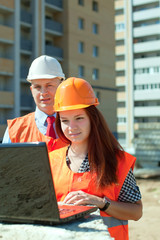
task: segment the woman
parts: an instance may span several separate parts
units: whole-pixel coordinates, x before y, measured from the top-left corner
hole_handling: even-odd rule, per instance
[[[99,208],[105,224],[107,225],[111,236],[118,240],[128,240],[128,220],[138,220],[142,215],[142,210],[141,195],[139,189],[136,184],[132,171],[135,163],[135,157],[125,152],[110,131],[101,113],[96,107],[99,103],[95,96],[92,88],[88,82],[82,79],[76,78],[70,78],[59,85],[56,92],[55,99],[54,109],[57,113],[56,122],[56,130],[60,138],[68,144],[68,146],[54,151],[50,153],[50,162],[58,201],[62,201],[69,204],[72,203],[76,205],[93,204]]]

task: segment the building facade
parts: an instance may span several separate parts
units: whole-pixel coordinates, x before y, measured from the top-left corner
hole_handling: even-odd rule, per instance
[[[83,78],[89,81],[93,87],[100,102],[99,108],[103,113],[107,121],[112,132],[116,133],[116,98],[115,75],[115,68],[114,64],[115,58],[114,49],[115,45],[114,36],[114,1],[99,0],[95,1],[91,0],[37,0],[33,1],[29,0],[0,0],[0,140],[1,142],[6,126],[6,120],[23,115],[35,110],[35,106],[29,88],[29,84],[26,80],[29,67],[33,59],[43,54],[49,55],[55,57],[62,65],[66,77],[74,76]]]
[[[118,139],[124,148],[133,153],[135,152],[134,139],[136,138],[136,134],[137,129],[146,128],[146,124],[149,124],[147,129],[151,129],[151,123],[155,124],[160,122],[160,0],[115,0],[115,24],[116,30],[115,34],[116,42],[115,53],[116,51],[116,84],[118,89],[117,98],[117,112],[118,124],[117,122]],[[150,135],[154,138],[151,130]]]

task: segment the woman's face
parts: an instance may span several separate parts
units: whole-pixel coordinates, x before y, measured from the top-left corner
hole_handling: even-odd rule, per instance
[[[91,126],[90,125],[90,120],[84,109],[77,109],[75,110],[71,110],[60,112],[59,113],[61,125],[62,130],[66,138],[70,140],[73,143],[81,143],[88,142],[88,138],[90,133]]]

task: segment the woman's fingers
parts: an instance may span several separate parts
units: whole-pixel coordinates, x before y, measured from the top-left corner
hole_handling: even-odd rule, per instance
[[[82,191],[73,191],[75,192],[71,192],[65,197],[64,202],[64,203],[71,204],[79,205],[94,204],[93,202],[93,198],[95,198],[95,196],[88,194]]]

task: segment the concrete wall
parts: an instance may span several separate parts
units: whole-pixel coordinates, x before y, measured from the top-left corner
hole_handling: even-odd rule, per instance
[[[115,62],[114,53],[115,49],[114,34],[114,2],[102,0],[98,1],[98,12],[92,11],[92,0],[85,1],[84,6],[79,6],[76,0],[71,0],[69,1],[63,1],[64,5],[63,19],[64,33],[63,43],[64,51],[64,62],[63,68],[66,73],[67,77],[74,76],[78,77],[78,66],[83,65],[85,69],[85,74],[83,78],[91,83],[92,86],[94,86],[94,90],[100,95],[100,103],[99,108],[104,115],[112,131],[116,133],[116,95],[115,91],[109,90],[109,88],[115,88]],[[99,79],[95,81],[92,78],[92,74],[93,68],[99,69]],[[99,50],[98,57],[92,57],[92,50],[93,46],[98,46]],[[84,53],[78,53],[78,44],[80,41],[84,43]],[[80,18],[84,19],[84,29],[78,29],[78,19]],[[92,24],[94,23],[98,24],[98,34],[93,34],[92,29]]]

